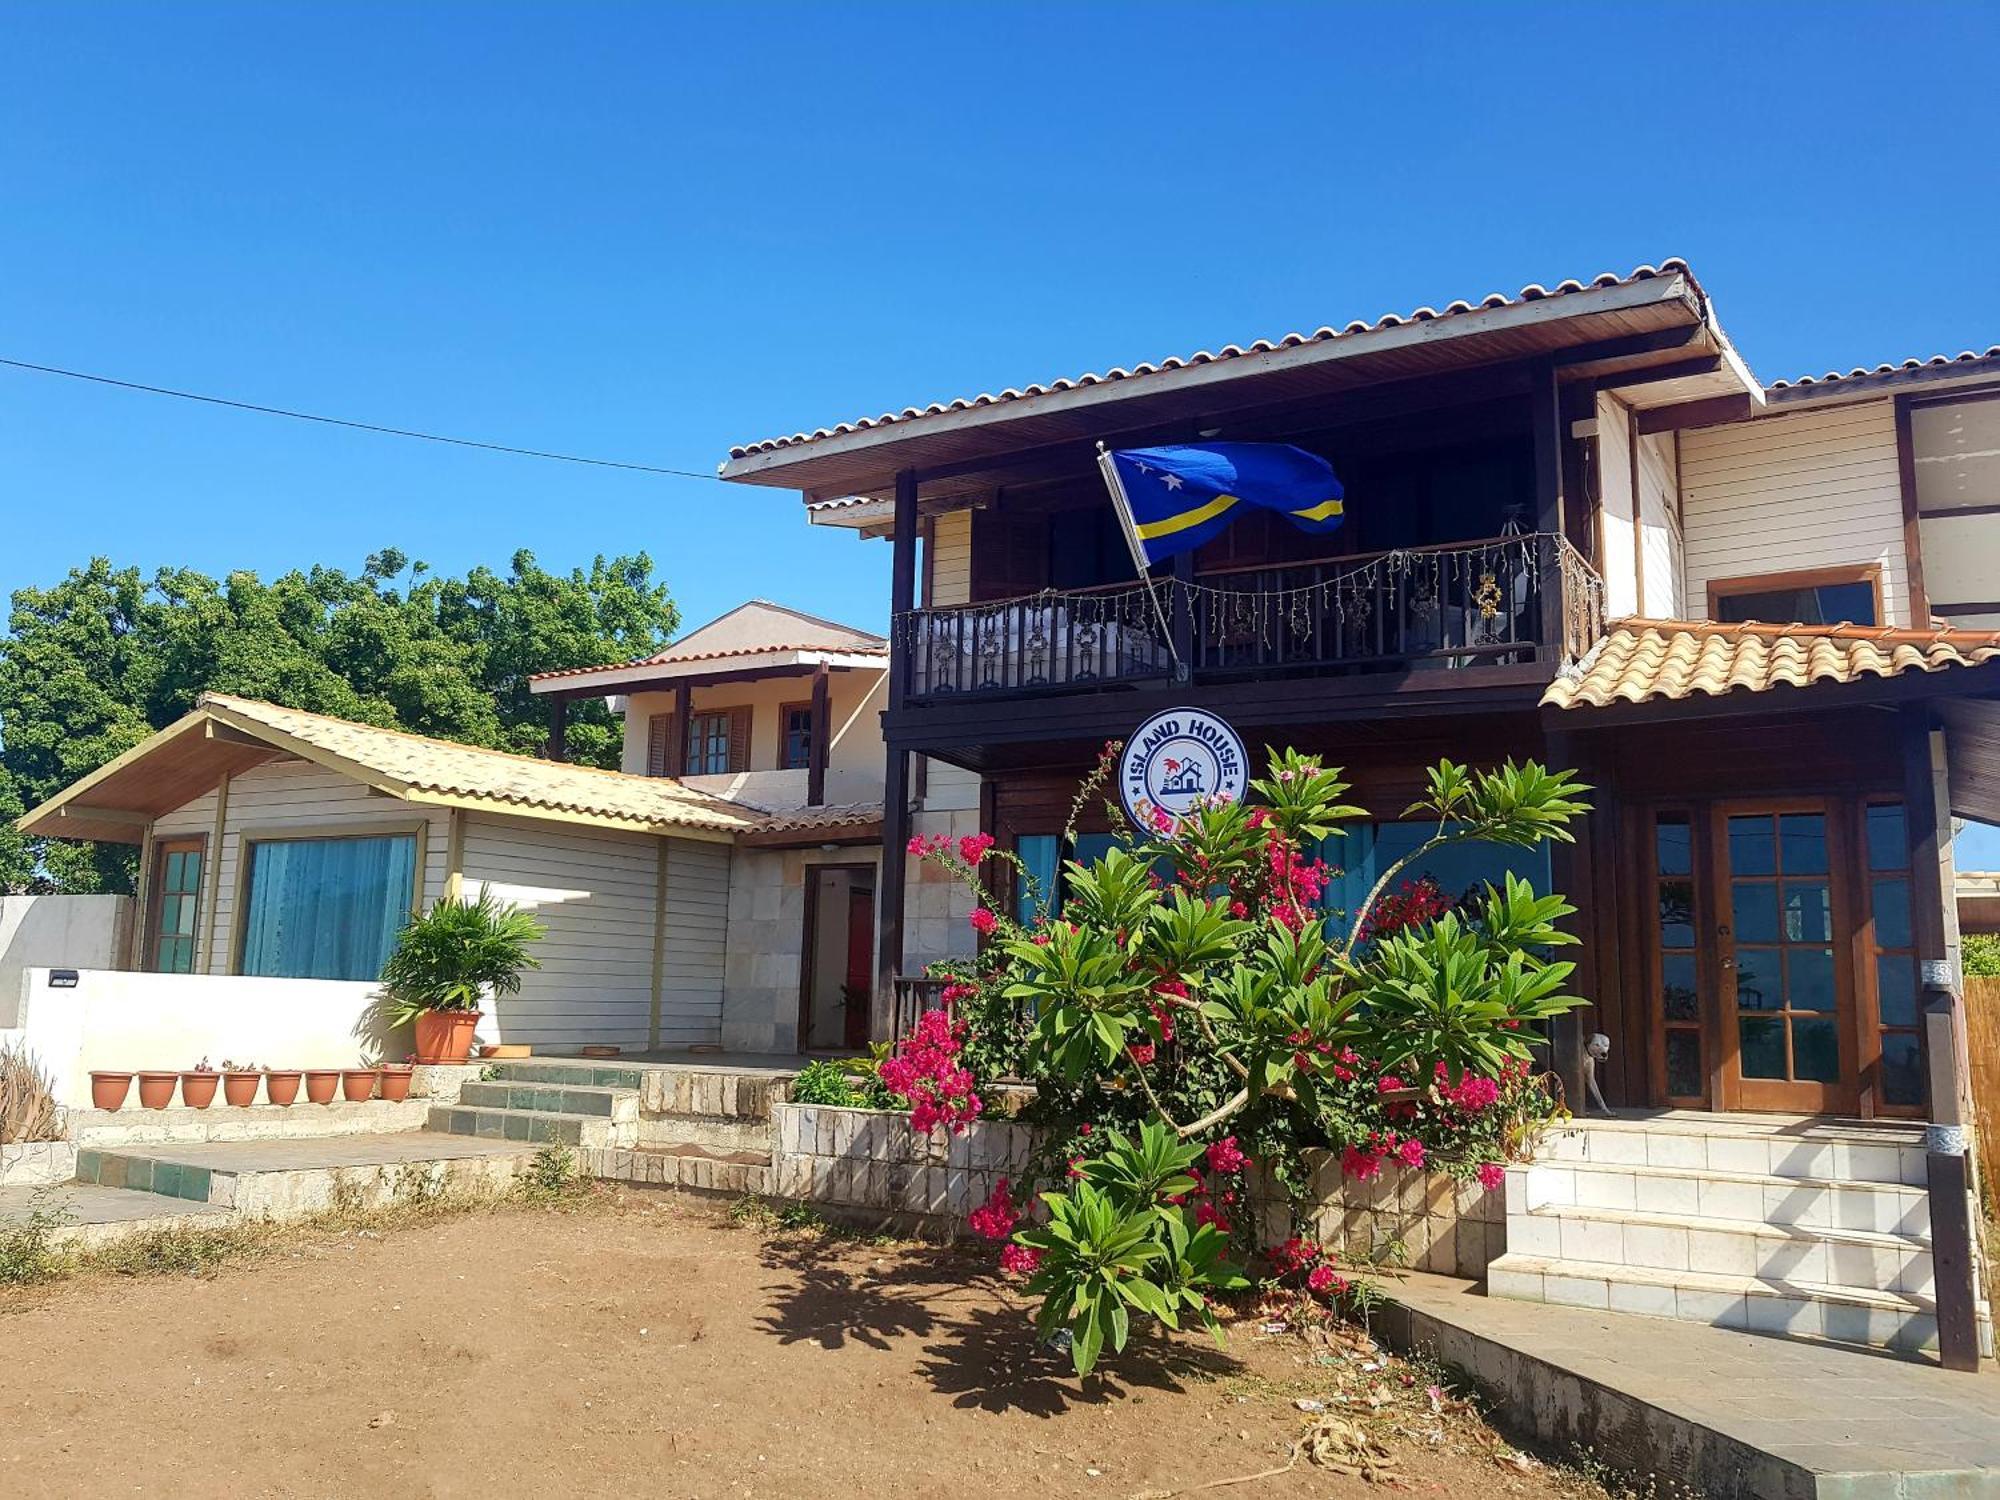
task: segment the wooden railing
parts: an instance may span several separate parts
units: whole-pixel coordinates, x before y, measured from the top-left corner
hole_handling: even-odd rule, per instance
[[[950,981],[946,979],[898,974],[892,977],[891,1041],[908,1035],[922,1011],[944,1008],[942,992]]]
[[[1169,677],[1178,656],[1196,681],[1251,676],[1548,662],[1558,665],[1580,658],[1603,632],[1603,586],[1587,561],[1560,535],[1525,534],[1279,567],[1234,570],[1088,591],[1052,592],[992,603],[908,611],[896,621],[898,649],[905,654],[905,701],[926,704],[969,694],[1028,695]]]

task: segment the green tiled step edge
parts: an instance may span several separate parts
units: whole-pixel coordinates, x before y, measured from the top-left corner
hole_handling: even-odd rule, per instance
[[[611,1122],[600,1117],[589,1118],[485,1108],[438,1105],[430,1110],[426,1129],[461,1136],[515,1141],[531,1144],[550,1144],[583,1147],[586,1125],[608,1130]]]
[[[78,1151],[75,1180],[80,1183],[147,1192],[162,1196],[204,1203],[210,1202],[212,1172],[209,1168],[97,1150],[86,1149]]]
[[[642,1086],[644,1069],[598,1066],[585,1063],[501,1062],[493,1064],[494,1080],[516,1084],[525,1083],[556,1084],[578,1087],[638,1089]]]
[[[637,1097],[608,1087],[563,1087],[510,1080],[470,1082],[462,1086],[459,1098],[460,1105],[489,1109],[510,1109],[559,1114],[590,1115],[614,1118],[620,1097]]]

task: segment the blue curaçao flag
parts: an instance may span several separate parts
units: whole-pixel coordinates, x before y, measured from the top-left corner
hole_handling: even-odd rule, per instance
[[[1278,512],[1304,531],[1321,534],[1335,530],[1343,519],[1343,488],[1329,462],[1290,444],[1215,443],[1191,446],[1169,446],[1100,452],[1100,462],[1135,558],[1143,568],[1204,544],[1250,507]]]

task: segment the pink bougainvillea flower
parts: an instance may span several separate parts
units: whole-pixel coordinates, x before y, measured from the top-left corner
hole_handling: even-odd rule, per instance
[[[1207,1149],[1206,1160],[1210,1171],[1220,1174],[1228,1174],[1238,1172],[1246,1165],[1248,1160],[1239,1147],[1236,1137],[1232,1135],[1212,1143]]]
[[[1426,1158],[1425,1148],[1421,1142],[1413,1137],[1402,1140],[1395,1153],[1399,1161],[1409,1168],[1419,1169],[1424,1166]]]
[[[1398,1075],[1388,1074],[1381,1077],[1378,1081],[1377,1087],[1379,1092],[1384,1094],[1401,1090],[1405,1085]]]
[[[1307,1276],[1306,1283],[1309,1289],[1316,1294],[1324,1295],[1332,1286],[1337,1277],[1332,1266],[1323,1263],[1314,1267]]]
[[[1488,1191],[1499,1190],[1505,1184],[1505,1169],[1500,1163],[1487,1162],[1480,1165],[1477,1169],[1477,1178],[1483,1188]]]
[[[1010,1243],[1001,1251],[1000,1262],[1001,1269],[1010,1274],[1026,1276],[1038,1269],[1042,1256],[1042,1251],[1026,1246]]]
[[[964,836],[959,840],[958,847],[959,856],[968,865],[978,865],[993,848],[996,841],[991,835],[982,832]]]
[[[995,913],[984,907],[976,907],[968,915],[969,924],[981,935],[990,935],[998,928],[998,919]]]
[[[1197,1207],[1195,1218],[1197,1226],[1213,1224],[1221,1234],[1231,1233],[1232,1225],[1219,1207],[1212,1202],[1204,1201]]]
[[[1156,1055],[1156,1049],[1154,1044],[1150,1042],[1145,1042],[1131,1045],[1128,1050],[1133,1061],[1139,1066],[1144,1067],[1149,1066],[1154,1062]]]
[[[912,835],[906,847],[909,854],[914,856],[923,857],[928,851],[928,845],[924,835]]]
[[[1001,1178],[986,1202],[968,1215],[968,1227],[984,1238],[995,1241],[1006,1240],[1012,1235],[1020,1215],[1019,1210],[1012,1200],[1009,1179]]]
[[[1343,1150],[1341,1161],[1341,1168],[1344,1175],[1358,1181],[1369,1181],[1380,1174],[1382,1157],[1378,1154],[1372,1154],[1350,1145]]]

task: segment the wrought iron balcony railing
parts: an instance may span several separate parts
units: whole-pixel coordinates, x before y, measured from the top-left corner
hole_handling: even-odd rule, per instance
[[[1169,678],[1177,656],[1195,680],[1547,662],[1556,667],[1579,659],[1603,632],[1603,585],[1592,567],[1564,538],[1550,534],[1525,534],[1279,567],[1212,573],[1142,585],[1043,593],[999,602],[909,611],[895,621],[905,703],[934,703],[962,695],[1031,695]]]

